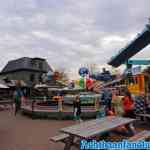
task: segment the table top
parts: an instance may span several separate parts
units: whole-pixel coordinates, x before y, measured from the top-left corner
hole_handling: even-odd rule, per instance
[[[112,116],[108,116],[110,117],[105,117],[100,119],[96,119],[88,121],[83,122],[79,124],[67,127],[60,129],[60,131],[68,134],[82,138],[87,138],[94,137],[100,134],[111,130],[119,126],[127,124],[132,122],[136,120],[134,119],[127,118]]]
[[[137,116],[146,117],[150,117],[150,114],[146,114],[144,113],[142,114],[137,114]]]
[[[14,101],[10,100],[0,100],[0,104],[7,103],[12,103]]]

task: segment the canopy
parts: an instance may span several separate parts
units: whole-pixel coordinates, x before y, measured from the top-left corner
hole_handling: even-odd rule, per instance
[[[1,83],[0,84],[0,88],[3,89],[8,89],[9,87],[8,86]]]
[[[48,88],[49,86],[45,84],[37,84],[33,87],[36,88]]]

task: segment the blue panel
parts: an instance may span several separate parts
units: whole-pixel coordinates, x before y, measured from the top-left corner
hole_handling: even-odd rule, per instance
[[[150,65],[150,60],[128,60],[128,64],[137,65]]]

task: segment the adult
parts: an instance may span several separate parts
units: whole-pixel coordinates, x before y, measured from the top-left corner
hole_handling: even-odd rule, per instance
[[[123,114],[123,110],[121,106],[122,106],[122,96],[119,95],[119,90],[114,90],[116,91],[113,91],[112,101],[112,105],[115,115],[120,116],[124,115]]]
[[[123,103],[124,117],[128,117],[133,118],[135,117],[134,112],[134,102],[132,98],[131,94],[128,90],[124,92],[126,93],[125,94],[123,98]]]
[[[22,95],[23,97],[22,91],[20,87],[16,87],[16,91],[15,89],[14,93],[13,97],[14,96],[15,110],[15,117],[17,113],[21,108],[21,101]]]
[[[101,96],[101,104],[104,105],[105,105],[106,111],[112,110],[111,104],[112,100],[112,93],[110,89],[104,89]]]

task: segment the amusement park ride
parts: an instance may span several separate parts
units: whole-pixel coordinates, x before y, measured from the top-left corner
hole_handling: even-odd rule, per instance
[[[108,63],[108,64],[114,66],[112,67],[117,67],[126,62],[133,56],[140,51],[145,47],[150,44],[150,22],[149,25],[148,23],[142,33],[138,34],[137,37],[133,40],[126,46],[120,50],[119,50],[118,54],[112,57]]]
[[[125,82],[127,86],[128,84],[128,88],[132,93],[137,94],[141,93],[139,92],[144,92],[144,93],[149,91],[148,89],[148,85],[150,81],[150,79],[143,73],[141,73],[141,65],[150,65],[150,60],[128,60],[127,63],[127,67],[126,72],[127,70],[127,76]],[[132,68],[133,65],[137,65],[139,66],[135,67]]]
[[[116,56],[112,57],[108,63],[108,64],[113,66],[114,67],[118,67],[122,64],[126,64],[127,68],[126,70],[132,70],[132,66],[135,65],[150,65],[150,60],[130,60],[130,58],[140,51],[148,45],[150,44],[150,22],[147,24],[146,24],[145,28],[142,33],[138,34],[136,38],[129,43],[129,44],[120,50]],[[143,92],[145,93],[150,92],[149,86],[150,84],[150,77],[145,75],[144,73],[139,72],[136,74],[132,74],[132,71],[129,71],[126,77],[125,82],[125,83],[130,91],[131,92],[135,94],[140,94],[138,93]]]

